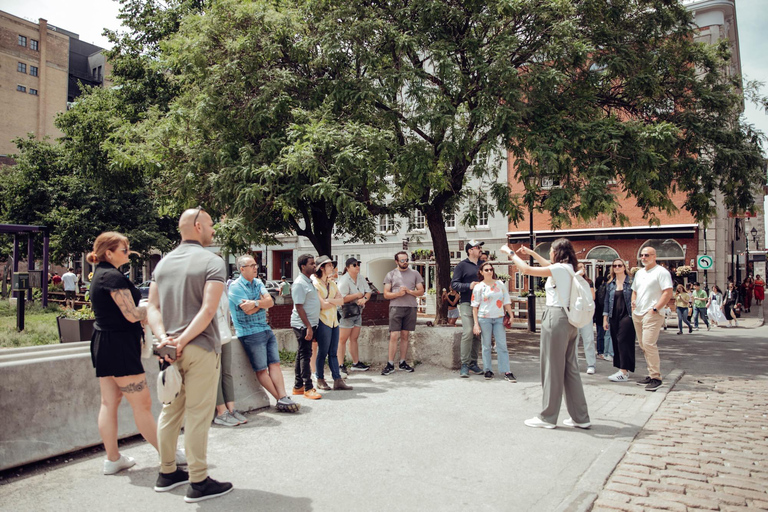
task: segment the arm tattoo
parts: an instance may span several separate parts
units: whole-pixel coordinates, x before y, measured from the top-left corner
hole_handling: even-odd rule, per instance
[[[142,391],[147,388],[147,382],[146,377],[139,382],[130,383],[125,386],[119,386],[120,391],[123,393],[137,393]]]
[[[114,292],[112,295],[115,302],[123,314],[125,318],[132,322],[142,321],[146,320],[147,314],[145,307],[137,307],[134,302],[132,295],[128,289],[121,289]]]

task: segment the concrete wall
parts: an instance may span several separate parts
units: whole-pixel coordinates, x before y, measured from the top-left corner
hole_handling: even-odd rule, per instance
[[[100,403],[99,383],[91,363],[89,342],[4,350],[0,352],[0,381],[2,385],[0,396],[0,408],[3,412],[0,422],[0,470],[14,467],[100,444],[97,420]],[[232,371],[235,383],[236,404],[239,409],[252,410],[270,406],[270,402],[265,392],[258,383],[240,343],[236,338],[232,343]],[[124,399],[119,412],[119,431],[121,439],[138,434],[130,407]],[[148,383],[153,397],[153,412],[157,417],[162,409],[156,398],[156,383],[158,367],[155,359],[144,360]]]

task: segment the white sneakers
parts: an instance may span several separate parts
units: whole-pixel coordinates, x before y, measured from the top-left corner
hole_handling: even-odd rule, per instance
[[[546,422],[537,417],[533,417],[535,418],[528,419],[523,422],[527,426],[535,428],[541,428],[552,429],[556,428],[556,425]]]
[[[103,472],[104,475],[113,475],[123,470],[131,467],[135,465],[135,461],[132,457],[121,455],[117,461],[112,461],[108,460],[108,459],[104,461]]]
[[[586,374],[591,375],[595,374],[595,367],[590,366],[590,367],[587,368],[586,373]]]
[[[610,381],[617,382],[628,382],[629,380],[628,374],[626,374],[619,370],[619,371],[612,375],[608,377]]]
[[[582,423],[578,423],[574,422],[571,418],[566,418],[563,423],[567,426],[584,429],[587,429],[591,427],[591,423],[590,422]]]

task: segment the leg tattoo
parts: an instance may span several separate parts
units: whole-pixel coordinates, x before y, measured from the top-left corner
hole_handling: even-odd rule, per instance
[[[141,382],[131,383],[123,387],[119,387],[120,391],[124,393],[135,393],[143,391],[147,386],[147,381],[145,377]]]

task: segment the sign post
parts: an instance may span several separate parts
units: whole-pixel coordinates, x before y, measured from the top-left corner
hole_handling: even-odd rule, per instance
[[[704,270],[704,282],[705,292],[709,293],[708,281],[707,276],[707,271],[712,268],[713,264],[713,258],[710,256],[705,254],[703,255],[697,255],[697,268]]]
[[[18,291],[17,298],[17,330],[20,332],[24,330],[25,303],[26,297],[26,292],[30,289],[29,274],[28,272],[15,272],[12,277],[12,291]]]

